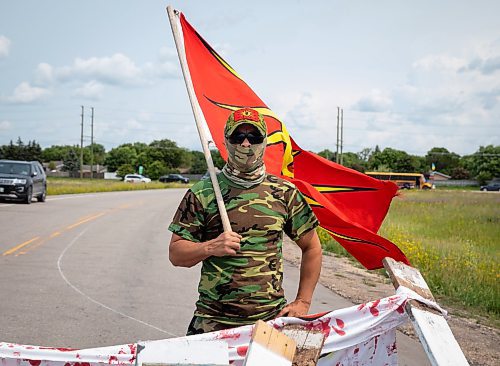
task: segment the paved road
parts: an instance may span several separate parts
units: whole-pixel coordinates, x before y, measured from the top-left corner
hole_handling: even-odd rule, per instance
[[[189,269],[173,267],[168,260],[168,244],[170,237],[167,227],[185,190],[181,189],[163,190],[121,192],[49,197],[45,203],[22,204],[0,203],[0,341],[50,346],[84,348],[126,343],[142,340],[162,339],[184,335],[188,323],[192,315],[200,267]],[[313,312],[325,311],[353,305],[320,285],[315,294]],[[399,342],[401,365],[423,365],[426,358],[419,343],[403,337]],[[296,267],[285,265],[285,290],[290,298],[295,294],[298,275]]]

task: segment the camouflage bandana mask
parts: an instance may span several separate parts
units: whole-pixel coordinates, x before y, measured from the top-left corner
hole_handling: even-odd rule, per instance
[[[231,181],[243,187],[248,188],[261,183],[264,179],[266,174],[265,167],[263,159],[266,146],[267,139],[264,139],[264,142],[260,144],[254,144],[248,147],[244,147],[239,144],[231,144],[226,136],[225,141],[226,148],[228,152],[228,159],[221,172]]]
[[[231,144],[228,137],[235,132],[238,127],[244,124],[248,124],[254,126],[261,135],[267,136],[267,129],[265,121],[262,115],[257,110],[246,107],[231,112],[226,123],[224,131],[225,141],[225,145],[228,152],[228,160],[226,164],[223,168],[222,172],[229,180],[238,185],[248,188],[261,183],[264,179],[266,174],[265,167],[263,159],[267,141],[265,137],[263,142],[259,144],[252,144],[248,147],[244,147],[239,144]]]

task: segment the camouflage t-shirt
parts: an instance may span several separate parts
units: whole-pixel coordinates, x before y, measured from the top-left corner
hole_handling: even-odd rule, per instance
[[[204,260],[202,266],[195,315],[228,324],[250,324],[259,319],[267,320],[275,317],[286,303],[282,286],[283,263],[282,254],[283,231],[294,241],[318,225],[317,219],[302,195],[294,185],[269,173],[261,184],[247,189],[237,186],[226,178],[223,174],[218,174],[218,180],[232,229],[241,235],[240,249],[235,256],[211,257]],[[189,241],[202,242],[216,238],[223,231],[214,192],[210,180],[202,180],[194,185],[184,196],[169,228],[172,232]]]

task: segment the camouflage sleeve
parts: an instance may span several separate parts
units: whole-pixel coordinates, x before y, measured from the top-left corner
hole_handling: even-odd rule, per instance
[[[314,213],[304,197],[297,188],[292,188],[287,192],[288,214],[288,218],[285,224],[284,231],[293,241],[297,241],[303,235],[318,226],[319,223]]]
[[[192,191],[189,189],[183,198],[171,223],[168,229],[172,232],[187,240],[195,242],[199,242],[203,241],[204,225],[204,208],[198,199]]]

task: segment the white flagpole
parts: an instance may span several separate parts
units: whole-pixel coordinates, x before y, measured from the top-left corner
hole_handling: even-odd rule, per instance
[[[173,9],[169,4],[167,10],[179,59],[190,101],[195,119],[196,124],[207,165],[216,198],[217,203],[223,226],[224,232],[232,231],[226,209],[223,200],[216,174],[214,164],[210,153],[208,140],[207,140],[203,126],[204,118],[199,105],[197,101],[193,86],[188,67],[183,42],[183,37],[178,27],[178,11]]]

